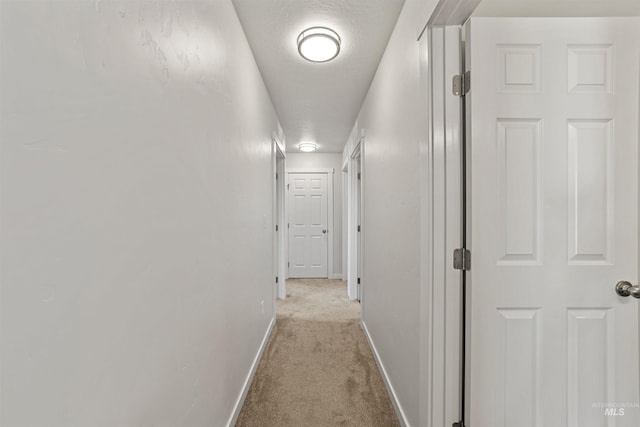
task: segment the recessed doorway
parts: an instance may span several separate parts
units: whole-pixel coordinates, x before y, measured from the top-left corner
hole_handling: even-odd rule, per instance
[[[288,221],[287,225],[289,249],[288,260],[288,278],[329,278],[329,272],[333,270],[333,238],[332,234],[333,224],[333,169],[300,170],[296,169],[287,169],[287,179]]]

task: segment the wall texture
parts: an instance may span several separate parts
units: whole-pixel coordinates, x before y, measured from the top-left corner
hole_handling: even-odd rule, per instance
[[[334,272],[329,272],[330,278],[342,278],[342,203],[343,199],[342,194],[343,190],[342,177],[342,154],[338,153],[288,153],[286,156],[286,168],[295,168],[299,169],[312,168],[334,168],[333,187],[333,211],[334,220],[333,225],[334,229],[333,236],[333,262]]]
[[[228,422],[259,347],[274,314],[272,276],[271,136],[278,128],[277,118],[230,0],[200,2],[0,2],[0,14],[1,319],[0,424],[4,426],[222,426]]]
[[[427,358],[424,336],[429,325],[425,322],[424,267],[429,241],[425,233],[425,178],[427,133],[426,88],[423,76],[425,51],[421,54],[416,31],[426,22],[417,25],[416,17],[429,16],[436,4],[435,0],[407,0],[402,11],[357,120],[355,128],[346,145],[343,157],[347,158],[359,137],[364,134],[363,178],[364,182],[363,235],[362,319],[377,351],[406,423],[413,426],[427,425],[427,381],[425,365]]]

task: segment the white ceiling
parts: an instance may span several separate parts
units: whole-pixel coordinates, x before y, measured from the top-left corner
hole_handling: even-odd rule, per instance
[[[298,152],[296,145],[303,140],[317,142],[319,152],[341,152],[355,121],[403,4],[405,0],[232,0],[286,135],[287,151]],[[332,28],[340,35],[342,42],[340,54],[332,61],[325,63],[311,63],[298,55],[296,40],[301,31],[312,26],[324,26]]]

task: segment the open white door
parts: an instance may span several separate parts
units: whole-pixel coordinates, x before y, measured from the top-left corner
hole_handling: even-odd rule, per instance
[[[473,427],[640,426],[639,345],[639,299],[616,295],[615,284],[623,280],[638,284],[638,151],[640,18],[472,18],[467,25],[467,63],[471,73],[471,91],[467,96],[470,137],[471,246],[473,258],[470,275],[470,415],[466,424]]]

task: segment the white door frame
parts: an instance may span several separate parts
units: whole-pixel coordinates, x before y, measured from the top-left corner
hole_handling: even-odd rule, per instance
[[[459,49],[460,26],[430,26],[426,30],[428,56],[427,85],[429,104],[428,114],[429,132],[426,168],[431,172],[426,174],[427,222],[430,250],[426,255],[427,268],[426,291],[427,317],[431,327],[427,329],[428,389],[426,398],[429,406],[428,426],[451,425],[461,419],[461,382],[461,333],[462,273],[453,268],[452,258],[453,250],[462,247],[463,206],[462,201],[462,174],[461,99],[453,94],[451,88],[452,77],[460,72],[462,64]],[[454,56],[446,52],[455,52]]]
[[[358,296],[358,272],[360,269],[360,276],[361,284],[364,282],[362,249],[364,238],[364,227],[361,227],[360,236],[360,248],[358,244],[358,236],[357,225],[362,225],[364,216],[362,207],[364,198],[364,137],[361,137],[359,141],[355,145],[353,150],[349,155],[346,164],[348,188],[347,189],[347,259],[347,282],[348,296],[350,300],[357,300],[359,297],[362,304],[363,298],[362,286],[360,294]],[[358,202],[357,197],[359,193],[360,197],[360,212],[358,212]],[[360,169],[361,178],[358,181],[358,169]],[[360,167],[356,167],[359,161]],[[360,185],[360,191],[357,190]]]
[[[309,174],[313,173],[320,174],[327,174],[327,229],[328,238],[327,241],[327,274],[329,279],[334,278],[333,241],[334,226],[333,222],[334,214],[333,191],[333,186],[335,169],[331,168],[286,168],[286,187],[288,192],[290,182],[290,176],[293,174]],[[286,218],[288,218],[288,193],[286,193],[285,202],[285,210],[287,214]],[[287,242],[289,232],[288,219],[284,221],[287,225]],[[286,261],[289,259],[289,255],[287,251]],[[287,274],[288,279],[288,268],[286,268]]]
[[[348,243],[349,205],[349,192],[350,184],[348,171],[349,169],[349,159],[347,158],[343,161],[342,174],[342,210],[341,214],[343,235],[342,238],[342,272],[341,279],[346,282],[348,281],[348,253],[349,247]]]
[[[278,140],[272,138],[273,164],[273,196],[274,252],[274,276],[277,280],[276,289],[277,298],[285,299],[286,295],[287,255],[287,244],[286,233],[284,229],[286,222],[285,199],[285,155]],[[275,224],[279,227],[277,231],[275,229]]]
[[[464,402],[465,408],[464,413],[468,415],[469,388],[465,386],[465,396],[461,396],[461,373],[460,344],[462,340],[461,319],[461,273],[453,269],[452,259],[453,249],[462,246],[462,165],[460,161],[462,157],[460,132],[462,128],[461,101],[452,95],[452,76],[462,71],[462,58],[453,42],[457,43],[455,34],[477,6],[481,0],[441,0],[433,13],[419,38],[422,50],[426,44],[427,58],[421,62],[422,73],[425,77],[428,121],[428,139],[426,153],[426,174],[422,178],[426,185],[421,197],[426,198],[424,223],[427,229],[425,254],[421,267],[425,277],[421,305],[425,305],[421,319],[426,327],[423,334],[426,343],[420,347],[426,351],[425,360],[421,361],[427,370],[426,383],[420,387],[426,401],[420,416],[428,427],[449,425],[460,420],[461,410],[458,402]],[[455,50],[457,57],[451,55]]]

